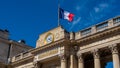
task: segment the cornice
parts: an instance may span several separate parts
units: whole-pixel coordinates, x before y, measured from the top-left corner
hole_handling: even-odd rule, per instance
[[[33,54],[32,56],[29,56],[18,60],[10,63],[12,65],[18,64],[31,59],[35,59],[34,58]]]
[[[55,46],[57,46],[63,44],[64,46],[63,42],[64,43],[68,41],[64,38],[62,39],[61,39],[57,41],[53,42],[49,44],[47,44],[43,46],[33,49],[29,50],[32,52],[30,53],[34,53],[45,49],[48,48]]]
[[[5,39],[0,37],[0,41],[4,42],[9,44],[10,43],[8,39]]]

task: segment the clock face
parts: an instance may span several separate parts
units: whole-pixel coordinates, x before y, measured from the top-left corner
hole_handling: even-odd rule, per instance
[[[45,39],[45,43],[49,43],[53,42],[54,36],[53,38],[53,33],[52,35],[51,33],[47,35]]]

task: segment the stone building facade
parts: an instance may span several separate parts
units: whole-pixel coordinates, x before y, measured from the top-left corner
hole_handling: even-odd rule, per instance
[[[8,65],[10,61],[9,59],[14,56],[15,56],[20,53],[27,51],[32,48],[33,47],[31,47],[27,45],[23,42],[17,42],[9,39],[9,32],[6,30],[0,30],[0,68],[5,68],[7,64]]]
[[[117,17],[113,18],[100,23],[88,28],[82,30],[75,33],[73,32],[67,32],[60,26],[56,28],[44,33],[40,35],[39,39],[37,41],[36,48],[26,51],[28,52],[21,53],[16,56],[12,57],[10,60],[10,66],[7,67],[16,68],[104,68],[108,66],[110,61],[112,63],[114,68],[120,68],[120,29],[120,16]]]

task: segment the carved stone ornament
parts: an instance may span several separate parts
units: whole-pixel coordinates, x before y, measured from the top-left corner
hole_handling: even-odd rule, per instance
[[[82,53],[78,52],[77,51],[78,61],[80,63],[84,62],[83,61],[83,58]]]
[[[64,52],[64,48],[60,47],[59,50],[59,56],[61,59],[62,55],[63,57],[65,53]]]
[[[92,52],[94,57],[94,59],[96,59],[100,58],[99,54],[98,49],[94,49]]]
[[[112,54],[118,54],[117,44],[115,44],[108,47],[111,49]]]
[[[37,61],[35,62],[33,62],[34,68],[41,68],[41,63]]]
[[[66,56],[64,54],[60,54],[59,56],[62,62],[65,62],[66,60]]]
[[[55,34],[55,39],[58,39],[60,36],[60,34],[58,33]]]
[[[38,66],[38,62],[33,62],[34,68],[40,68]]]
[[[64,55],[64,51],[60,51],[59,54],[59,56],[63,56]]]
[[[76,53],[74,48],[72,46],[71,49],[70,53],[73,55],[77,54]]]

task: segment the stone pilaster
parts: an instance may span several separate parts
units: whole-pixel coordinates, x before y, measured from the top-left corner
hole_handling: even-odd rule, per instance
[[[118,56],[117,44],[113,44],[115,45],[111,45],[110,48],[112,52],[112,55],[114,68],[120,68],[119,55]]]
[[[82,54],[78,52],[77,57],[78,55],[78,68],[84,68],[84,62]]]
[[[98,49],[96,49],[91,52],[93,52],[94,60],[94,68],[101,68],[100,59],[100,58],[99,54]]]

